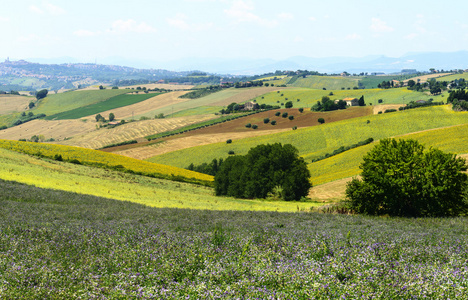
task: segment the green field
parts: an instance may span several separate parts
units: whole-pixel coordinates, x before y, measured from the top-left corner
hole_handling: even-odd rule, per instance
[[[100,102],[121,94],[128,93],[128,90],[120,89],[107,89],[105,90],[99,90],[77,91],[68,92],[56,94],[50,94],[45,98],[41,100],[37,108],[32,111],[36,114],[44,113],[48,116],[72,110],[84,106]]]
[[[209,162],[215,158],[227,158],[229,149],[238,154],[246,154],[249,149],[257,145],[262,144],[279,142],[285,144],[291,144],[298,148],[300,154],[308,161],[319,156],[332,152],[339,147],[351,145],[371,137],[375,140],[424,130],[468,123],[468,112],[454,113],[449,106],[441,106],[415,109],[385,114],[374,115],[337,122],[275,134],[233,141],[232,144],[220,143],[181,150],[154,157],[147,160],[154,162],[181,167],[186,167],[191,163],[198,163]],[[226,139],[230,138],[226,134]]]
[[[320,101],[323,96],[329,96],[331,100],[337,100],[349,97],[357,98],[364,96],[366,104],[378,105],[378,99],[382,99],[382,104],[406,104],[412,101],[433,99],[435,101],[445,101],[446,97],[446,94],[435,96],[420,92],[411,91],[406,88],[380,89],[345,90],[330,91],[328,90],[306,89],[303,88],[299,89],[291,89],[283,90],[279,93],[273,92],[266,94],[262,97],[256,97],[256,101],[260,104],[278,105],[292,100],[294,107],[310,108],[319,101]],[[333,95],[329,95],[331,91]],[[296,100],[300,98],[300,102]]]
[[[200,106],[198,107],[192,108],[180,111],[175,113],[168,116],[166,117],[183,117],[196,115],[213,114],[218,113],[221,109],[220,107],[216,106]]]
[[[362,158],[368,151],[372,149],[375,143],[347,151],[343,153],[324,160],[313,163],[308,165],[311,175],[311,181],[316,184],[320,184],[334,181],[340,179],[358,175],[360,172],[359,166],[362,162]],[[417,140],[427,148],[432,147],[437,148],[443,151],[458,154],[463,154],[468,153],[468,124],[461,125],[409,134],[402,136],[398,136],[395,138],[412,139]]]
[[[414,76],[415,75],[406,75],[402,76],[368,76],[360,77],[360,81],[363,86],[367,89],[371,89],[379,87],[378,86],[378,84],[380,84],[384,81],[390,81],[394,80],[403,81],[410,78]]]
[[[339,90],[342,88],[351,88],[358,86],[359,79],[352,77],[344,77],[322,76],[318,76],[312,75],[314,76],[308,76],[305,78],[300,77],[293,83],[287,86],[307,88],[316,89],[321,89],[325,88],[328,90]]]
[[[155,207],[169,207],[218,210],[252,210],[285,211],[309,210],[312,206],[321,205],[317,203],[251,200],[222,197],[215,197],[212,188],[180,182],[159,179],[142,176],[104,169],[33,157],[4,149],[0,149],[0,179],[15,181],[43,188],[47,188],[97,196],[133,202]]]
[[[467,82],[468,80],[468,72],[466,72],[462,74],[457,74],[441,77],[435,79],[438,81],[447,81],[449,82],[457,79],[461,79],[461,78],[466,80]]]
[[[47,116],[46,119],[51,120],[76,119],[92,115],[109,110],[137,103],[159,95],[158,93],[150,93],[146,94],[139,94],[135,95],[125,94],[118,95],[102,101],[70,110],[66,111],[56,114]]]

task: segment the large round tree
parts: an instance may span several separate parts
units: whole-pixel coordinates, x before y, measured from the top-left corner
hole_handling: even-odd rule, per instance
[[[310,179],[310,173],[304,160],[298,154],[298,150],[293,146],[289,144],[283,145],[279,143],[274,144],[260,145],[251,149],[245,156],[232,156],[227,158],[221,166],[215,177],[215,190],[217,195],[225,195],[243,198],[264,198],[275,189],[281,191],[281,195],[284,200],[298,200],[307,195],[311,186]]]
[[[351,206],[356,212],[373,215],[410,216],[452,216],[466,212],[468,208],[465,197],[467,185],[467,175],[463,172],[467,170],[466,161],[450,153],[445,153],[437,149],[431,148],[427,150],[415,140],[404,140],[384,139],[363,157],[361,180],[354,178],[347,186],[346,195]]]

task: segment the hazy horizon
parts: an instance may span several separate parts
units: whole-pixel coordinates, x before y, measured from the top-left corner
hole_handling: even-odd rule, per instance
[[[144,60],[164,62],[191,58],[246,59],[263,59],[282,60],[298,56],[318,58],[329,57],[349,57],[360,58],[370,56],[400,57],[410,52],[451,52],[468,50],[468,21],[463,21],[468,2],[458,3],[454,9],[439,9],[435,1],[397,1],[377,3],[362,0],[353,2],[337,1],[302,1],[294,0],[286,2],[259,0],[182,0],[167,2],[144,0],[121,3],[105,0],[99,2],[86,0],[74,2],[31,0],[21,0],[8,3],[8,13],[0,16],[0,33],[4,41],[0,50],[0,57],[13,59],[32,58],[48,59],[66,57],[74,58],[81,62],[93,63],[112,57],[128,60]]]

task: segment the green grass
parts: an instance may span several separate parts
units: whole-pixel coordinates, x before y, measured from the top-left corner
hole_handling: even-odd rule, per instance
[[[208,163],[215,158],[227,158],[229,150],[233,150],[236,154],[246,154],[248,150],[256,145],[279,142],[285,144],[289,143],[298,148],[299,152],[307,161],[330,152],[340,147],[353,144],[371,137],[376,140],[423,130],[468,123],[468,112],[454,113],[449,106],[423,108],[357,118],[291,131],[264,136],[239,140],[233,140],[232,144],[220,143],[195,147],[168,153],[148,159],[149,161],[186,168],[191,163]],[[226,135],[227,140],[230,135]]]
[[[287,85],[289,86],[306,88],[317,89],[321,89],[325,88],[328,90],[339,90],[343,87],[348,89],[348,87],[352,89],[353,87],[358,86],[358,79],[353,77],[345,77],[323,76],[317,76],[309,76],[305,78],[299,77],[293,84]]]
[[[329,96],[331,100],[337,100],[349,97],[359,98],[364,95],[366,105],[367,104],[377,105],[379,98],[383,100],[382,104],[406,104],[412,101],[423,100],[428,100],[431,98],[435,101],[445,101],[446,97],[446,93],[441,95],[435,96],[424,93],[412,91],[405,88],[396,88],[392,89],[374,89],[352,90],[332,90],[334,91],[311,89],[290,89],[284,90],[279,93],[273,92],[266,94],[262,97],[256,97],[257,103],[261,104],[278,105],[287,101],[293,101],[294,107],[302,107],[306,109],[311,107],[324,96]],[[333,95],[329,95],[331,91]],[[297,99],[301,99],[298,103]]]
[[[48,116],[72,110],[84,106],[100,102],[121,94],[128,93],[128,90],[120,89],[114,90],[110,89],[104,90],[75,91],[56,94],[50,94],[45,98],[41,100],[39,106],[32,111],[36,114],[44,113]]]
[[[169,115],[169,117],[183,117],[196,115],[213,114],[218,113],[221,109],[221,107],[213,106],[200,106],[198,107],[192,108],[177,112],[173,114]]]
[[[76,119],[92,115],[109,110],[117,108],[134,104],[148,99],[160,95],[157,93],[149,93],[147,94],[139,94],[135,95],[125,94],[118,95],[102,101],[70,110],[56,114],[47,116],[46,119],[51,120]]]
[[[377,88],[379,83],[380,84],[384,81],[390,81],[395,80],[402,81],[413,77],[415,75],[404,75],[402,76],[368,76],[360,77],[360,81],[362,84],[367,89]]]
[[[464,79],[467,81],[468,81],[468,72],[466,72],[462,74],[457,74],[436,78],[437,81],[447,81],[449,82],[454,80],[463,78]]]
[[[362,157],[370,150],[374,147],[375,143],[354,149],[324,160],[307,165],[311,173],[311,181],[317,185],[340,179],[358,175],[361,171],[358,166],[362,163]],[[461,124],[463,125],[432,130],[400,136],[394,138],[410,139],[414,139],[418,141],[427,148],[432,147],[437,148],[443,151],[458,154],[463,154],[468,153],[468,124]]]
[[[317,206],[322,204],[307,202],[292,202],[238,199],[225,197],[216,197],[212,188],[180,182],[171,181],[132,174],[57,161],[46,159],[42,159],[3,149],[0,149],[0,179],[15,181],[39,187],[97,196],[138,203],[154,207],[165,207],[199,209],[226,210],[255,210],[278,211],[297,211],[298,209],[307,210],[313,206]]]

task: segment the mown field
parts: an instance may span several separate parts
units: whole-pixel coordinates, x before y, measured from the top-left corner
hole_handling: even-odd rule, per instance
[[[285,211],[310,210],[322,204],[313,202],[292,202],[238,199],[226,197],[215,197],[212,188],[204,186],[137,175],[116,170],[99,168],[31,156],[0,148],[0,179],[10,180],[39,187],[97,196],[138,203],[153,207],[166,207],[211,210],[251,210],[274,211]],[[202,174],[191,172],[205,177],[212,177]],[[181,170],[187,174],[188,170]]]
[[[33,110],[34,114],[39,114],[43,113],[48,116],[72,110],[84,106],[100,102],[121,94],[128,93],[128,90],[118,89],[115,90],[109,89],[103,90],[95,90],[75,91],[57,94],[49,93],[47,97],[41,100],[37,107]]]
[[[443,77],[436,78],[437,81],[447,81],[449,82],[453,80],[462,79],[468,80],[468,72],[464,72],[463,74],[455,74],[447,76],[443,76]]]
[[[415,109],[391,113],[366,116],[312,127],[299,129],[271,135],[239,140],[233,140],[232,144],[220,143],[191,148],[157,156],[147,160],[154,162],[181,167],[186,167],[191,163],[198,163],[209,162],[215,158],[226,158],[230,149],[237,154],[246,154],[249,149],[257,145],[262,144],[279,142],[285,144],[291,144],[298,148],[299,152],[307,161],[332,152],[342,146],[349,146],[371,137],[375,140],[430,129],[454,125],[465,124],[468,120],[468,112],[454,113],[449,106],[434,107]],[[230,138],[226,134],[226,139]]]
[[[46,119],[51,120],[76,119],[100,113],[105,111],[122,107],[138,103],[153,97],[154,97],[160,94],[156,93],[149,93],[147,94],[139,94],[135,95],[125,94],[121,94],[93,104],[87,105],[70,110],[66,111],[56,114],[47,116]],[[104,116],[105,118],[108,116]]]
[[[466,218],[422,219],[379,218],[311,213],[248,212],[191,210],[153,208],[132,203],[38,188],[0,180],[0,249],[1,261],[0,297],[6,299],[64,299],[91,298],[196,299],[339,299],[467,299],[468,253],[467,243],[468,233]]]

